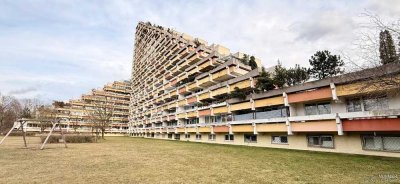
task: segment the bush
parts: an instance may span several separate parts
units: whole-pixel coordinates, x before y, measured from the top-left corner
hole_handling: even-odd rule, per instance
[[[93,143],[94,141],[94,136],[88,135],[65,135],[65,139],[67,143]],[[51,135],[47,143],[60,143],[60,141],[62,138],[62,136],[60,135]],[[46,136],[41,136],[41,141],[43,144],[44,140],[45,142]]]
[[[12,132],[8,135],[11,136],[23,136],[23,132]],[[37,134],[34,132],[26,132],[26,136],[34,136]]]

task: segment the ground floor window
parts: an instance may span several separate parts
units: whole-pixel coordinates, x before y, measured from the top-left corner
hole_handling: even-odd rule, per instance
[[[196,140],[201,140],[202,136],[201,134],[196,134]]]
[[[274,135],[273,137],[272,135],[271,142],[273,144],[288,144],[288,139],[287,135]]]
[[[165,138],[165,134],[161,134],[162,138]]]
[[[190,134],[185,134],[185,139],[190,139]]]
[[[175,134],[175,140],[180,140],[180,134]]]
[[[226,134],[225,137],[225,141],[234,141],[234,135],[232,134]]]
[[[172,134],[168,134],[168,138],[171,139],[172,139]]]
[[[209,140],[211,141],[215,141],[216,139],[216,135],[214,134],[209,134]]]
[[[245,134],[244,137],[244,142],[249,143],[256,143],[257,141],[257,135],[251,134]]]
[[[366,136],[362,136],[362,145],[364,150],[368,150],[385,151],[400,151],[400,136],[388,135],[380,136],[364,135]]]
[[[334,148],[333,136],[331,135],[309,135],[308,137],[307,135],[308,145],[308,146],[313,147],[333,148]]]

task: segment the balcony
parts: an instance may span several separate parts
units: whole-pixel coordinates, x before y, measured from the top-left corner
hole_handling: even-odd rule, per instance
[[[177,118],[180,119],[185,119],[186,117],[186,113],[179,113],[178,115],[177,113]]]
[[[187,112],[187,118],[192,118],[197,117],[197,111],[190,111],[192,112]]]
[[[283,96],[276,96],[278,97],[274,97],[262,99],[255,100],[255,108],[271,106],[277,105],[281,105],[284,104],[284,100]]]
[[[252,111],[251,113],[242,114],[234,115],[233,117],[235,122],[236,121],[251,120],[253,119],[254,115],[254,114]]]
[[[224,81],[234,78],[234,76],[230,74],[229,68],[226,68],[222,70],[212,74],[212,80],[221,82]]]
[[[356,131],[354,132],[361,131],[359,132],[366,131],[383,131],[387,132],[400,131],[400,119],[398,118],[385,118],[383,119],[361,119],[347,120],[343,120],[342,125],[343,123],[343,131],[347,131],[351,132]]]
[[[214,85],[216,83],[212,80],[211,80],[210,76],[207,76],[198,80],[198,85],[204,88]]]
[[[188,88],[187,86],[182,86],[184,87],[179,88],[179,94],[185,94],[189,93]]]
[[[170,104],[169,104],[167,108],[170,109],[175,109],[177,107],[177,103],[175,102]]]
[[[188,85],[188,90],[191,91],[195,91],[201,88],[198,86],[196,81],[193,82],[189,84]]]
[[[336,121],[334,120],[328,120],[326,121],[316,121],[298,122],[293,122],[291,123],[291,127],[293,132],[337,132],[337,128]]]
[[[193,65],[200,61],[201,60],[200,55],[199,53],[195,53],[193,54],[187,58],[187,59],[189,63],[189,65]]]
[[[211,132],[211,128],[209,127],[199,127],[198,130],[199,133],[207,133]]]
[[[243,69],[239,67],[234,66],[230,66],[229,68],[230,72],[230,74],[238,76],[244,75],[250,71]]]
[[[287,116],[287,112],[286,108],[279,108],[281,109],[269,110],[270,111],[255,112],[255,119],[265,119],[278,118],[285,117]]]
[[[210,92],[206,92],[199,95],[199,101],[210,99],[211,99],[211,93]]]
[[[228,113],[228,107],[226,106],[220,106],[222,107],[217,107],[213,109],[213,114],[224,114]]]
[[[243,102],[241,103],[233,104],[230,106],[230,110],[233,111],[243,110],[247,109],[251,109],[252,107],[252,103],[250,102]]]
[[[199,102],[198,101],[196,96],[194,96],[187,99],[187,104],[191,104]]]
[[[251,125],[233,125],[232,128],[232,132],[238,133],[241,132],[254,132],[253,126]]]
[[[208,59],[207,60],[207,61],[199,65],[198,67],[201,72],[205,72],[209,71],[214,68],[217,64],[218,63],[215,58],[210,59],[212,58]]]
[[[285,123],[275,123],[271,124],[256,124],[257,132],[287,132],[287,127]]]
[[[188,76],[193,75],[199,73],[200,73],[199,68],[197,67],[193,67],[192,69],[187,72],[187,74]]]
[[[227,126],[217,126],[213,127],[214,134],[215,133],[228,133],[229,131],[229,127]]]
[[[236,87],[240,89],[244,89],[251,88],[251,81],[249,80],[243,80],[245,81],[238,82],[230,85],[231,91],[235,91],[234,90]]]
[[[211,97],[214,97],[223,95],[229,93],[229,88],[227,87],[222,87],[211,91]]]
[[[297,93],[288,94],[288,102],[290,103],[294,103],[310,101],[316,100],[331,99],[332,97],[332,92],[330,88],[331,87],[327,87],[323,88],[312,90],[305,91]]]
[[[177,127],[176,132],[180,133],[184,133],[185,131],[185,129],[183,128],[178,128]]]
[[[196,133],[197,132],[196,128],[186,128],[186,132],[189,133]]]
[[[187,103],[186,99],[183,99],[178,101],[178,106],[181,107],[186,105]]]
[[[210,116],[211,114],[211,110],[210,109],[206,109],[204,110],[199,110],[199,116]]]

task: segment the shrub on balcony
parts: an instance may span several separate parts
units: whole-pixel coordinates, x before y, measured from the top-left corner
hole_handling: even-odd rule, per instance
[[[229,98],[237,98],[243,100],[247,97],[245,96],[247,96],[245,91],[244,90],[237,87],[236,86],[229,96]]]
[[[275,89],[274,82],[269,73],[265,71],[265,69],[263,66],[262,71],[257,79],[256,88],[257,90],[262,92],[265,91],[269,91],[273,89]]]

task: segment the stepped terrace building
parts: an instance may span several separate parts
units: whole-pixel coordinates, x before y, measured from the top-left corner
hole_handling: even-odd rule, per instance
[[[260,68],[254,69],[241,61],[242,53],[231,54],[230,50],[220,45],[209,45],[201,39],[194,39],[188,35],[146,23],[139,23],[136,29],[136,35],[132,76],[132,92],[130,106],[130,135],[150,138],[228,144],[306,150],[400,157],[400,97],[398,93],[400,80],[400,65],[396,63],[368,70],[347,74],[341,76],[308,82],[298,85],[257,93],[253,91],[260,73]],[[245,99],[229,98],[236,87],[249,93]],[[365,87],[380,81],[375,79],[390,79],[398,85],[385,84],[377,88]],[[258,60],[258,66],[262,66]]]
[[[131,87],[129,81],[116,81],[106,85],[101,89],[93,89],[90,93],[82,95],[80,99],[71,100],[67,103],[56,103],[52,105],[57,111],[56,117],[60,119],[61,127],[67,131],[72,132],[93,132],[93,117],[100,107],[103,110],[107,109],[112,117],[110,119],[111,123],[110,127],[106,129],[106,133],[127,133],[128,129],[129,103]],[[30,120],[25,125],[26,131],[50,131],[49,127],[43,130],[40,123],[36,120]]]

